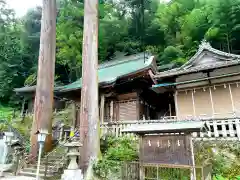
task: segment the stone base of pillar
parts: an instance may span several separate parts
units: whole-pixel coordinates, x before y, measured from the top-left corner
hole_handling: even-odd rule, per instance
[[[82,171],[81,169],[77,169],[73,170],[67,169],[68,170],[64,170],[64,172],[61,178],[61,180],[83,180],[83,176]]]

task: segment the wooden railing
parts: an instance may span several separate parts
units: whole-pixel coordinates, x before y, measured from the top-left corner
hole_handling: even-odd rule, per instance
[[[210,118],[204,117],[206,118],[188,118],[187,120],[200,120],[206,122],[210,129],[210,131],[206,132],[197,133],[197,132],[192,134],[195,139],[200,140],[239,140],[240,142],[240,117],[226,118]],[[138,124],[155,124],[156,126],[160,125],[160,123],[173,121],[181,121],[175,117],[167,117],[162,119],[156,120],[148,120],[130,121],[114,122],[106,123],[108,122],[103,123],[100,125],[101,129],[101,134],[102,136],[108,134],[114,135],[114,136],[118,137],[123,135],[122,130],[133,125]],[[186,122],[186,119],[181,120]]]

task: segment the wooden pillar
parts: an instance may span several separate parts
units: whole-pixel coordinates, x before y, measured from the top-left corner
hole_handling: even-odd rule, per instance
[[[72,128],[75,129],[77,124],[77,118],[76,114],[77,110],[76,105],[73,101],[72,106]]]
[[[139,139],[139,154],[140,152],[139,157],[139,161],[140,159],[139,164],[139,172],[140,180],[145,180],[145,174],[144,170],[143,157],[144,153],[143,140],[143,136],[140,136]]]
[[[214,117],[215,114],[214,105],[212,94],[211,87],[209,87],[209,91],[211,104],[212,113],[212,117]]]
[[[114,121],[113,120],[114,107],[113,106],[113,99],[110,103],[110,122]]]
[[[231,84],[229,84],[229,90],[231,101],[232,109],[234,116],[235,114],[235,109],[233,97],[231,88]]]
[[[94,179],[92,176],[92,171],[93,161],[97,160],[100,150],[100,142],[99,111],[98,88],[98,20],[98,6],[99,0],[84,0],[84,25],[83,40],[82,63],[82,84],[81,95],[80,126],[80,138],[83,145],[81,148],[81,164],[83,171],[86,175],[90,175],[92,177],[86,177],[86,179]],[[86,173],[87,170],[90,173]]]
[[[42,15],[41,28],[40,43],[38,65],[37,84],[36,91],[34,107],[34,119],[32,124],[31,139],[31,152],[32,156],[37,157],[37,139],[36,132],[40,129],[48,129],[49,135],[46,139],[45,146],[45,151],[50,151],[52,146],[52,122],[53,100],[54,81],[55,69],[55,64],[56,42],[56,0],[42,0],[43,4],[42,9]]]
[[[190,145],[191,158],[193,167],[192,166],[191,172],[191,176],[190,174],[191,179],[189,180],[196,180],[196,171],[195,164],[194,149],[193,142],[191,134],[190,134],[187,136],[189,141]]]
[[[105,103],[105,96],[103,93],[101,96],[100,109],[100,122],[103,123],[104,123],[104,117]]]
[[[22,102],[21,115],[21,117],[24,117],[24,110],[26,109],[24,109],[26,101],[25,97]]]
[[[169,104],[169,114],[171,118],[172,116],[172,110],[170,102]]]
[[[235,110],[233,98],[231,89],[231,85],[229,83],[229,90],[232,107],[233,115],[235,118]],[[229,124],[229,128],[230,136],[233,137],[235,136],[235,134],[233,126],[233,122],[231,121],[230,120],[228,126]]]
[[[177,119],[179,118],[179,114],[178,103],[177,94],[178,96],[178,92],[177,89],[174,95],[175,104],[175,108]]]
[[[195,103],[194,94],[194,90],[192,90],[192,94],[191,92],[192,98],[193,110],[193,114],[195,118],[196,116],[196,112]]]
[[[209,92],[211,104],[212,114],[212,118],[214,118],[215,114],[214,105],[214,101],[213,100],[211,87],[209,87]],[[217,123],[216,121],[213,121],[213,129],[214,133],[213,131],[215,137],[219,137],[219,135]],[[209,137],[211,137],[211,131],[209,131],[208,134]]]

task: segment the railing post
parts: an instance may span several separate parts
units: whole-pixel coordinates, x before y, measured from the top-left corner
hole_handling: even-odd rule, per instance
[[[67,131],[64,130],[64,142],[67,142]]]
[[[17,146],[17,147],[14,148],[14,156],[15,154],[14,158],[16,162],[15,161],[16,165],[15,170],[14,169],[14,174],[16,177],[19,167],[21,152],[20,153],[21,149],[21,148]]]
[[[64,125],[63,122],[60,126],[60,131],[59,138],[59,142],[61,142],[63,138],[64,129]]]
[[[45,159],[45,169],[44,174],[44,178],[45,180],[47,176],[48,166],[48,154]]]
[[[240,141],[240,123],[239,118],[237,118],[235,119],[236,127],[236,131],[238,140]]]

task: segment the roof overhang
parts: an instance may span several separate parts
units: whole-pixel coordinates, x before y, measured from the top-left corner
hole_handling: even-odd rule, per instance
[[[36,86],[27,86],[20,88],[16,88],[15,87],[14,92],[19,93],[30,93],[35,92],[36,88]]]
[[[200,121],[182,121],[180,122],[167,122],[155,124],[139,124],[133,125],[130,127],[126,128],[121,131],[124,133],[132,133],[141,135],[150,134],[172,133],[185,133],[200,132],[209,131],[209,127],[206,122]]]
[[[175,77],[177,76],[189,74],[196,73],[203,71],[218,69],[228,67],[240,65],[240,61],[232,61],[234,62],[230,62],[219,64],[217,67],[214,63],[212,66],[205,66],[193,68],[186,69],[178,68],[167,71],[160,73],[159,73],[155,75],[154,76],[155,79],[162,79],[166,78]]]

